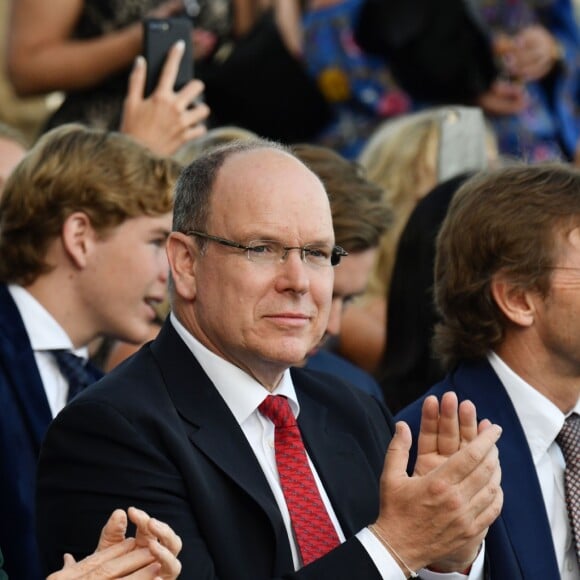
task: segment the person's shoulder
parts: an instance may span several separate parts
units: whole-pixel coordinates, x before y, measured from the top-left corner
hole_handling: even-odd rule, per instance
[[[291,370],[294,385],[300,405],[300,415],[299,420],[311,425],[323,421],[326,428],[332,431],[349,434],[370,454],[376,453],[382,458],[394,431],[394,423],[391,414],[385,406],[373,397],[355,388],[349,383],[336,376],[323,372],[297,368]]]
[[[157,364],[151,354],[148,343],[134,354],[114,368],[93,384],[88,387],[66,406],[89,402],[103,402],[119,404],[126,402],[130,404],[137,404],[149,394],[157,383],[157,378],[160,374]]]
[[[359,419],[375,423],[388,424],[389,428],[393,427],[392,416],[386,407],[379,401],[365,392],[356,388],[348,381],[335,374],[306,368],[291,368],[294,385],[300,401],[307,401],[329,410],[336,418],[343,417],[351,419],[355,421]]]
[[[332,372],[325,365],[312,367],[308,366],[301,368],[291,368],[291,372],[295,386],[298,391],[303,391],[311,396],[339,400],[345,397],[351,397],[360,398],[364,401],[370,397],[361,391],[353,387],[352,382],[338,372]]]
[[[321,350],[309,358],[306,367],[307,369],[324,372],[340,378],[349,383],[356,388],[368,394],[373,396],[382,402],[384,401],[380,387],[375,379],[370,374],[339,355],[325,350]]]

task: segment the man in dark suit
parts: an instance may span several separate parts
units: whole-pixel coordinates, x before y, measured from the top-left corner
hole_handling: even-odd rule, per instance
[[[34,500],[37,462],[41,441],[51,420],[65,404],[74,389],[101,376],[95,369],[78,367],[75,378],[69,378],[56,360],[56,350],[87,359],[89,342],[107,333],[135,341],[145,337],[153,312],[149,302],[163,298],[168,275],[164,245],[171,226],[172,187],[180,168],[175,163],[157,158],[126,137],[67,125],[42,137],[8,179],[0,204],[0,406],[3,415],[0,424],[0,542],[8,575],[19,580],[38,580],[41,576],[34,526]]]
[[[564,458],[558,436],[564,424],[580,412],[580,172],[562,165],[502,168],[470,179],[455,195],[438,237],[435,276],[435,298],[442,320],[435,332],[435,347],[450,374],[427,393],[440,397],[447,391],[454,391],[460,400],[472,400],[480,413],[501,425],[504,431],[499,445],[504,503],[501,515],[491,527],[485,541],[492,579],[542,580],[556,578],[570,580],[579,578],[578,557],[566,508],[564,476],[565,464],[577,468],[580,457]],[[416,401],[397,416],[408,422],[414,433],[418,433],[422,401]]]
[[[90,551],[97,529],[113,506],[137,505],[169,524],[183,540],[183,578],[262,579],[277,577],[352,579],[403,578],[428,565],[448,573],[472,566],[473,577],[480,577],[483,565],[482,539],[501,508],[500,473],[495,443],[502,430],[486,421],[477,426],[472,408],[458,409],[454,399],[441,407],[428,404],[416,476],[405,475],[411,436],[405,424],[398,424],[385,459],[394,428],[390,415],[375,399],[342,383],[291,366],[302,360],[324,334],[332,299],[333,269],[345,252],[336,246],[328,197],[319,179],[283,147],[258,140],[232,144],[202,157],[183,170],[176,187],[173,230],[167,247],[171,270],[172,312],[157,338],[69,404],[51,424],[41,452],[38,481],[38,536],[47,572],[58,566],[62,550],[80,557]],[[283,419],[266,413],[268,404],[283,405]],[[295,467],[287,471],[285,458],[290,454]],[[279,448],[290,434],[295,439],[284,449]],[[303,477],[289,483],[299,470]]]

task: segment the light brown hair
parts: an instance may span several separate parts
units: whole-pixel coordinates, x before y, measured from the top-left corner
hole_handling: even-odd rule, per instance
[[[18,166],[7,181],[0,205],[0,281],[27,285],[49,269],[44,259],[50,242],[60,235],[64,223],[70,214],[77,211],[85,212],[95,229],[104,236],[111,229],[130,218],[143,215],[156,216],[170,212],[173,204],[173,186],[181,168],[175,161],[157,157],[128,137],[118,133],[92,129],[76,124],[69,124],[57,128],[43,135]]]
[[[325,188],[329,197],[336,243],[349,252],[359,252],[378,246],[381,236],[393,222],[393,216],[390,206],[384,198],[382,189],[366,179],[364,169],[358,164],[344,158],[329,148],[305,144],[297,144],[291,148],[296,157],[318,176]]]
[[[435,272],[435,299],[442,321],[436,328],[434,347],[446,368],[451,368],[461,360],[478,360],[503,341],[508,321],[494,301],[491,290],[491,282],[494,275],[500,272],[522,289],[537,291],[541,296],[546,296],[550,289],[552,267],[555,263],[558,237],[580,226],[580,172],[563,164],[542,164],[531,166],[515,166],[481,173],[467,181],[455,194],[438,236]]]

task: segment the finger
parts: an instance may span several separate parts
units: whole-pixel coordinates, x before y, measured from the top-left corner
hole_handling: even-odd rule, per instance
[[[183,136],[184,143],[198,139],[207,133],[207,127],[203,124],[199,124],[186,130]]]
[[[470,502],[471,512],[470,517],[472,517],[476,528],[482,530],[487,528],[493,523],[500,513],[503,503],[503,493],[501,487],[501,469],[498,462],[497,468],[493,472],[489,480],[472,498]]]
[[[478,429],[476,409],[474,404],[470,400],[465,400],[460,403],[458,410],[461,445],[473,440],[478,435]]]
[[[490,427],[493,424],[488,419],[484,419],[479,423],[478,428],[478,433],[479,433]]]
[[[433,472],[436,477],[440,477],[445,481],[453,484],[465,481],[471,473],[478,469],[490,452],[495,449],[495,444],[501,435],[502,429],[497,425],[493,424],[479,433],[477,437],[467,444]]]
[[[161,565],[161,568],[158,573],[159,576],[165,579],[170,579],[177,578],[181,571],[182,565],[176,556],[177,554],[173,552],[167,547],[159,543],[151,542],[149,548],[152,553]]]
[[[150,540],[156,540],[156,536],[150,531],[149,526],[150,516],[144,511],[134,507],[130,507],[128,510],[128,515],[130,520],[136,527],[136,531],[135,538],[138,546],[143,547],[147,546]]]
[[[439,403],[436,396],[430,395],[423,401],[420,429],[417,443],[418,455],[425,455],[431,453],[436,453],[438,448],[437,438],[439,419]]]
[[[181,539],[173,530],[169,525],[154,518],[149,521],[149,528],[152,534],[157,537],[159,543],[165,547],[174,555],[178,555],[182,548],[182,543]]]
[[[161,72],[159,80],[154,92],[174,93],[173,92],[178,73],[179,65],[185,50],[185,43],[183,40],[179,40],[173,45],[169,51]]]
[[[198,105],[197,105],[191,109],[187,110],[182,113],[184,127],[192,127],[199,124],[204,122],[208,118],[210,111],[209,107],[203,103]]]
[[[46,580],[73,580],[79,576],[74,570],[74,566],[76,562],[71,554],[65,553],[63,557],[64,564],[62,569],[48,576]]]
[[[407,479],[407,468],[409,457],[409,451],[411,446],[412,438],[411,432],[409,426],[403,421],[396,422],[396,430],[387,450],[383,472],[383,474],[388,480]]]
[[[90,572],[82,576],[82,580],[97,580],[123,578],[133,578],[133,573],[145,570],[150,564],[154,563],[155,557],[148,548],[139,548],[123,555],[103,562],[91,569]],[[154,572],[142,578],[153,578],[156,572]]]
[[[96,551],[102,550],[123,541],[125,538],[127,527],[127,516],[124,510],[120,509],[116,509],[111,515],[102,530],[100,536]]]
[[[187,83],[176,93],[177,97],[176,101],[178,105],[183,108],[186,108],[200,98],[203,93],[205,86],[203,82],[197,79],[193,79]]]
[[[458,412],[458,402],[457,395],[453,392],[445,392],[441,400],[439,426],[437,441],[439,455],[449,456],[456,452],[460,446],[460,436]]]
[[[147,66],[145,58],[143,56],[139,55],[135,60],[134,66],[129,77],[127,94],[125,100],[130,103],[134,103],[139,102],[144,99],[144,95],[145,89]]]
[[[96,552],[80,561],[67,566],[66,570],[72,573],[62,578],[77,578],[92,571],[96,568],[123,556],[133,551],[135,546],[135,541],[132,537],[100,551]]]

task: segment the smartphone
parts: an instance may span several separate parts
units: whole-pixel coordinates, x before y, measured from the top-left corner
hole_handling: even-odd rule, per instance
[[[482,111],[477,107],[449,106],[441,111],[439,144],[437,170],[439,182],[445,181],[468,171],[479,171],[488,166],[486,128]]]
[[[147,74],[145,95],[149,96],[156,87],[169,50],[179,40],[183,40],[185,44],[185,50],[181,60],[174,88],[178,90],[193,78],[193,51],[191,38],[192,24],[191,18],[185,16],[161,19],[155,18],[148,18],[143,21],[144,32],[143,39],[143,55],[147,62]]]

